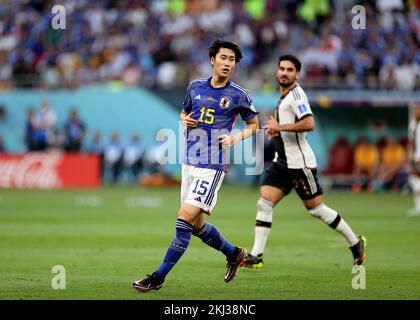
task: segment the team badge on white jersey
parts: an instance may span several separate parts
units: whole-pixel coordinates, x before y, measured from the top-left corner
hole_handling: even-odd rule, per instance
[[[302,104],[298,106],[298,108],[301,113],[305,113],[307,110],[306,106],[304,105],[306,104]]]

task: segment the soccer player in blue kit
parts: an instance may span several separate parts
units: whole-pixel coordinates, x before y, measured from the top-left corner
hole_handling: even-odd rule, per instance
[[[217,201],[217,194],[227,170],[227,164],[225,151],[238,142],[255,134],[259,126],[258,118],[249,93],[243,88],[229,80],[235,68],[236,63],[240,61],[242,57],[241,49],[234,43],[217,39],[212,43],[209,49],[209,56],[213,71],[212,76],[207,79],[198,79],[191,82],[188,87],[185,100],[182,105],[181,121],[186,128],[186,150],[182,167],[181,204],[176,223],[176,233],[170,244],[162,263],[153,273],[140,280],[135,281],[131,284],[138,292],[146,292],[160,289],[167,275],[184,253],[188,246],[192,235],[196,236],[208,245],[224,254],[227,260],[227,268],[224,280],[227,283],[233,280],[239,270],[239,265],[247,255],[247,251],[243,248],[234,246],[221,235],[216,227],[205,221],[205,214],[210,215]],[[238,114],[247,125],[242,131],[234,135],[229,135]]]

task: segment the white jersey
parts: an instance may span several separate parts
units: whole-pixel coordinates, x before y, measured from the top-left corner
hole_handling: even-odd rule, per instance
[[[414,158],[410,159],[415,162],[419,162],[420,160],[420,122],[419,122],[414,119],[410,121],[409,128],[409,137],[413,144],[412,157]]]
[[[312,168],[316,168],[317,165],[315,156],[313,151],[306,139],[306,132],[281,132],[280,135],[274,138],[275,156],[273,161],[278,163],[280,165],[291,169]],[[298,85],[292,89],[286,95],[281,97],[276,107],[275,116],[281,125],[288,124],[293,124],[308,116],[313,116],[308,99],[302,88]]]

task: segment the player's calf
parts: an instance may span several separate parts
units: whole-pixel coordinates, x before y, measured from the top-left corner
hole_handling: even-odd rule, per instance
[[[320,219],[333,228],[335,227],[331,224],[335,221],[333,220],[340,219],[337,217],[339,217],[338,213],[334,210],[330,208],[323,203],[320,204],[320,205],[314,208],[308,210],[311,215],[312,216]]]
[[[365,244],[363,241],[362,237],[357,237],[351,228],[343,218],[334,210],[322,203],[322,204],[312,209],[308,209],[311,215],[322,220],[332,228],[343,235],[347,241],[353,254],[355,260],[355,264],[362,264],[365,258],[364,255],[364,250]]]

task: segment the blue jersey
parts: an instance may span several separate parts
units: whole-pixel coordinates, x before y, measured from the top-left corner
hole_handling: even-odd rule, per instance
[[[254,117],[258,114],[252,104],[251,98],[249,94],[245,89],[230,81],[223,87],[219,88],[214,88],[211,84],[211,77],[208,79],[200,79],[192,81],[188,87],[185,100],[182,105],[182,109],[187,113],[194,112],[192,118],[198,120],[198,125],[195,129],[187,128],[185,137],[186,141],[186,146],[184,158],[184,163],[193,166],[210,169],[227,171],[226,150],[223,150],[219,144],[219,137],[224,134],[229,134],[234,124],[237,114],[241,116],[242,120],[246,121]]]

